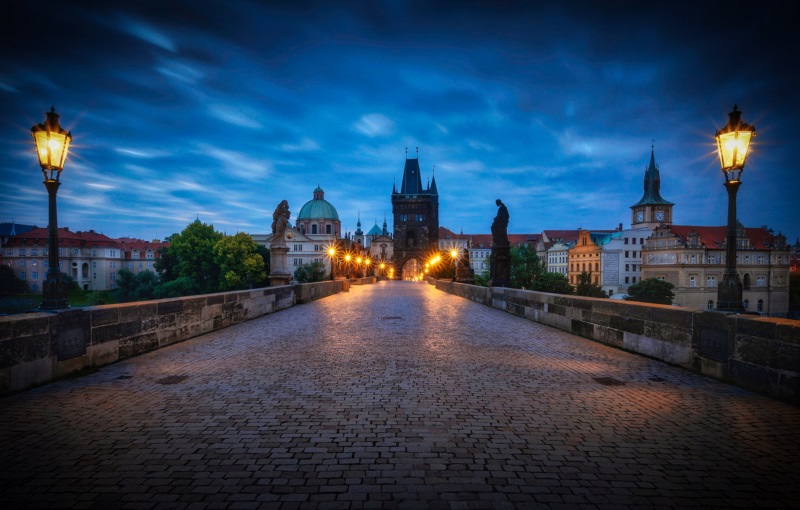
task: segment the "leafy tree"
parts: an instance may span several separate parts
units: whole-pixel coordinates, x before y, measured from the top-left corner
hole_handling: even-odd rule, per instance
[[[65,272],[61,272],[62,281],[65,287],[68,291],[73,290],[81,290],[78,284],[72,277],[72,276]]]
[[[28,290],[28,285],[24,280],[20,279],[12,267],[5,264],[0,264],[0,296],[4,297],[19,294],[25,294]]]
[[[626,300],[662,304],[671,304],[674,297],[672,290],[675,286],[671,283],[657,278],[646,278],[628,287],[627,294],[624,298]]]
[[[214,254],[214,246],[223,238],[223,234],[215,231],[212,225],[201,223],[198,219],[191,223],[179,234],[175,234],[170,237],[170,242],[164,261],[156,267],[164,268],[164,273],[168,274],[164,279],[174,276],[173,280],[189,277],[195,282],[199,293],[218,291],[219,285],[219,267],[215,261]],[[178,287],[188,288],[185,284]]]
[[[256,244],[256,253],[260,255],[264,261],[265,272],[268,277],[270,270],[270,252],[268,248],[264,245]],[[266,284],[268,283],[268,279],[267,281],[266,277],[263,283]]]
[[[145,271],[135,274],[127,269],[121,269],[117,275],[117,287],[112,293],[112,297],[119,302],[137,301],[141,301],[153,299],[156,287],[159,283],[159,279],[157,275],[151,271]]]
[[[154,268],[158,273],[162,282],[166,282],[174,280],[178,277],[178,261],[175,254],[175,250],[170,250],[170,245],[158,247],[158,252],[159,256],[154,263]],[[171,241],[178,234],[175,234],[167,238],[167,241]]]
[[[220,276],[219,288],[224,291],[237,289],[252,288],[254,284],[263,282],[267,276],[264,265],[264,259],[256,250],[256,244],[250,236],[244,233],[238,233],[233,236],[225,236],[217,242],[213,249],[215,263],[219,266]]]
[[[158,299],[165,298],[178,297],[197,294],[201,292],[197,283],[192,277],[184,276],[171,281],[163,283],[154,289],[154,297]]]
[[[531,289],[537,291],[560,294],[573,294],[574,290],[566,275],[544,271],[536,279]]]
[[[580,296],[607,298],[608,296],[605,291],[603,291],[601,287],[595,283],[592,283],[592,271],[582,271],[578,277],[578,284],[575,293]]]
[[[515,288],[530,289],[534,287],[535,282],[545,270],[541,261],[534,249],[530,248],[526,245],[520,246],[512,247],[511,252],[511,286]]]
[[[324,264],[317,262],[314,262],[302,265],[295,270],[294,275],[295,280],[300,283],[309,283],[322,281],[326,279],[327,272]]]

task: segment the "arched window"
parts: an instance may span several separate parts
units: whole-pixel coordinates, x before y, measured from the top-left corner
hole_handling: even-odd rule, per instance
[[[747,299],[743,301],[743,308],[746,310],[750,309],[749,308],[749,299],[748,301]]]
[[[749,273],[745,273],[743,279],[743,289],[746,290],[750,289],[751,283],[751,278]]]
[[[595,271],[599,271],[599,262],[596,262],[595,265]]]
[[[713,310],[714,306],[713,300],[709,300],[707,303],[707,309],[709,310]]]
[[[317,224],[314,224],[310,227],[312,227],[312,231],[311,234],[317,234]]]
[[[326,234],[331,234],[332,232],[332,227],[329,223],[329,225],[326,225]]]
[[[757,311],[759,312],[763,312],[763,306],[764,302],[763,299],[759,299],[757,303]]]

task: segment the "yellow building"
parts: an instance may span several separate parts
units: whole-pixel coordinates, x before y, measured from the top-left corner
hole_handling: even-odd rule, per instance
[[[587,230],[580,230],[578,239],[574,246],[568,251],[569,265],[569,270],[568,275],[570,284],[574,286],[578,285],[578,278],[581,273],[585,271],[591,273],[591,283],[600,285],[601,280],[601,248],[598,243],[599,237],[605,237],[610,231],[601,231],[591,232]]]

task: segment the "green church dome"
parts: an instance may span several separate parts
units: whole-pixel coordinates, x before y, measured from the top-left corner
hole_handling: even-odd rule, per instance
[[[339,220],[338,214],[334,206],[324,199],[324,191],[318,186],[314,191],[314,198],[303,205],[298,214],[297,221],[317,219],[324,219]]]

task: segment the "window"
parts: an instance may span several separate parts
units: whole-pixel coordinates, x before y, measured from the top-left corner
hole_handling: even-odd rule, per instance
[[[39,287],[38,283],[32,283],[30,287],[31,287],[31,290],[36,291],[40,290],[39,289]]]
[[[147,250],[146,253],[146,259],[154,259],[154,252],[151,250]]]
[[[627,238],[624,238],[624,244],[627,245],[629,244],[629,238],[625,237]]]
[[[715,277],[716,276],[708,276],[707,279],[707,287],[714,287],[716,286]]]
[[[759,299],[757,303],[757,311],[759,312],[763,312],[763,303],[764,305],[763,299]]]
[[[19,260],[18,263],[19,267],[25,267],[25,260]]]
[[[695,276],[691,276],[689,282],[689,286],[690,288],[694,288],[696,285],[696,280]]]
[[[765,287],[765,277],[763,276],[758,276],[757,279],[757,287]]]
[[[312,229],[311,234],[317,234],[318,226],[315,224],[314,223],[311,227]]]
[[[696,263],[696,255],[692,254],[691,257],[691,263],[694,264]]]
[[[94,249],[92,251],[92,256],[95,257],[97,256],[97,251],[98,250]]]
[[[97,273],[95,272],[93,272],[93,279],[96,280],[97,278]]]
[[[148,269],[152,269],[153,268],[153,264],[154,263],[150,262],[149,261],[147,265]]]
[[[628,284],[629,282],[629,278],[627,275],[625,278],[625,283]]]
[[[32,248],[31,251],[31,256],[38,256],[38,249],[34,248]]]
[[[20,272],[19,273],[19,278],[24,280],[26,277],[26,272],[22,271]]]
[[[632,277],[632,283],[634,283],[635,284],[637,280],[637,277],[633,276],[635,277]]]
[[[331,234],[332,232],[332,226],[330,225],[326,225],[326,234]]]
[[[138,263],[138,268],[141,269],[142,269],[143,265],[143,263],[141,262]],[[152,263],[148,263],[148,266],[152,265],[150,264]]]
[[[129,262],[129,269],[133,269],[134,265],[133,262]]]
[[[714,309],[714,305],[713,300],[709,300],[707,303],[707,308],[708,310],[712,310]]]
[[[22,248],[20,248],[19,251],[19,256],[25,256],[26,254],[26,250]]]
[[[59,248],[58,250],[58,254],[59,256],[63,256],[63,248]]]
[[[110,264],[110,268],[115,269],[116,267],[116,263],[115,261],[111,261]]]
[[[33,271],[32,273],[31,271],[31,278],[35,280],[36,279],[38,279],[38,273],[37,271]]]
[[[302,251],[302,245],[296,244],[294,245],[293,246],[293,251],[298,252],[298,251]]]
[[[110,278],[111,280],[115,280],[116,276],[116,272],[111,272],[110,274]]]
[[[632,264],[632,271],[636,272],[634,271],[638,270],[636,268],[636,264]]]
[[[630,270],[629,267],[630,267],[629,264],[625,264],[625,271],[629,271]]]
[[[644,239],[645,238],[640,238],[639,240],[639,244],[642,245],[643,245]]]
[[[13,249],[7,248],[5,251],[5,255],[8,256],[13,256]]]
[[[296,266],[301,266],[302,264],[302,259],[300,258],[294,258],[293,261],[293,265]]]
[[[97,263],[98,262],[94,261],[92,263],[92,268],[95,269],[96,269],[97,265]]]
[[[742,304],[744,309],[747,310],[749,309],[749,300],[745,299]]]

